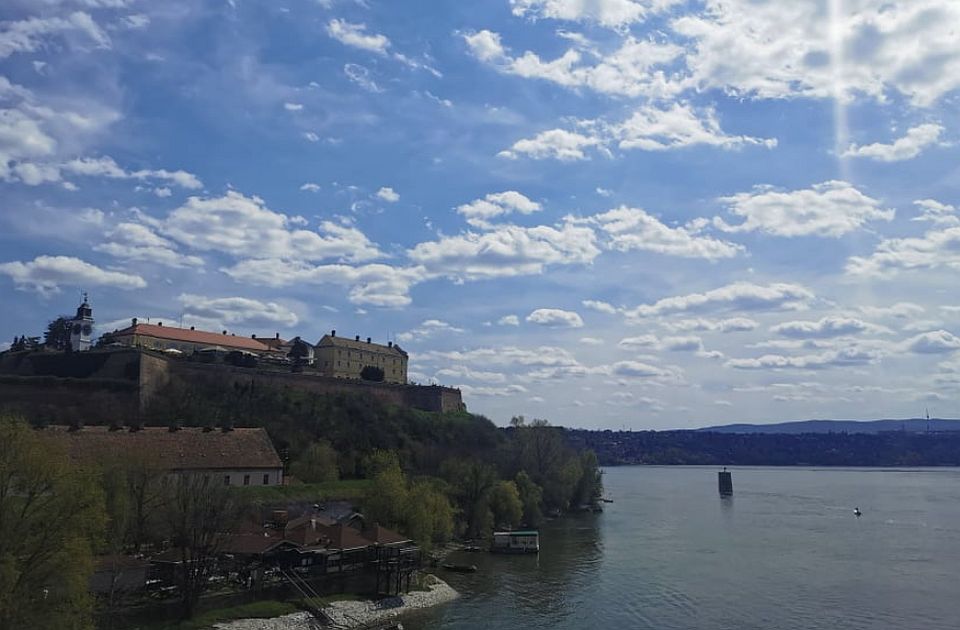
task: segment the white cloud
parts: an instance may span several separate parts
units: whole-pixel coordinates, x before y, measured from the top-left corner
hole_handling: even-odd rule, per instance
[[[0,60],[8,57],[15,53],[26,52],[34,52],[42,46],[45,38],[50,35],[77,32],[81,33],[101,48],[110,48],[110,40],[107,34],[102,30],[88,13],[77,11],[63,17],[32,17],[22,20],[2,23],[0,33]]]
[[[425,278],[424,270],[420,268],[399,268],[381,264],[368,264],[355,267],[343,264],[312,265],[275,259],[250,259],[221,270],[238,282],[271,287],[283,287],[299,284],[331,285],[349,287],[348,300],[354,304],[393,308],[407,306],[411,301],[409,294],[410,288]]]
[[[572,161],[588,159],[584,149],[592,147],[603,146],[604,142],[601,138],[568,131],[560,129],[554,129],[541,132],[532,138],[518,140],[511,147],[498,153],[501,158],[516,159],[523,157],[534,159],[556,159],[562,161]]]
[[[751,331],[758,327],[758,323],[754,320],[742,317],[735,317],[721,320],[710,320],[699,318],[694,319],[674,320],[670,319],[659,322],[665,327],[671,330],[678,331],[706,331],[726,333]]]
[[[831,316],[822,318],[816,321],[794,321],[786,322],[773,326],[770,330],[775,334],[796,339],[822,339],[843,336],[854,335],[866,332],[876,333],[889,332],[881,327],[868,323],[856,318],[838,317]]]
[[[365,90],[374,93],[379,93],[384,91],[371,77],[369,69],[359,64],[353,63],[346,63],[343,68],[345,75],[352,81]],[[311,139],[311,141],[316,141],[320,139],[318,136],[316,140]]]
[[[593,337],[580,337],[579,342],[585,345],[597,346],[604,345],[604,340],[599,338]]]
[[[639,378],[660,377],[669,375],[669,372],[661,368],[648,364],[636,361],[621,361],[615,363],[610,366],[610,374],[618,376]]]
[[[311,142],[317,142],[320,140],[320,136],[314,132],[309,132],[309,131],[302,134],[305,139]]]
[[[697,236],[695,230],[684,227],[669,227],[642,209],[621,206],[607,212],[590,217],[587,221],[598,226],[609,237],[609,247],[619,251],[643,250],[669,255],[710,260],[733,257],[743,250],[741,246],[707,236]]]
[[[609,314],[614,314],[617,312],[617,308],[607,302],[592,300],[584,300],[580,303],[586,308],[598,312]]]
[[[505,326],[519,326],[519,319],[517,315],[507,315],[502,317],[497,321],[498,325]]]
[[[624,338],[618,342],[618,346],[625,349],[648,348],[654,348],[659,345],[659,340],[655,335],[649,334]]]
[[[419,243],[407,253],[414,263],[425,266],[432,274],[466,280],[540,274],[549,265],[589,264],[601,253],[595,243],[595,235],[591,229],[573,225],[568,222],[559,227],[541,226],[526,228],[510,225],[499,225],[482,233],[467,232],[460,235]]]
[[[815,354],[796,356],[789,356],[769,354],[757,358],[728,360],[725,365],[732,368],[746,370],[766,370],[795,369],[816,370],[830,368],[872,364],[877,362],[881,357],[880,352],[854,347],[848,347]]]
[[[303,110],[304,108],[303,104],[290,102],[285,102],[283,106],[285,110],[293,112],[298,112]]]
[[[400,195],[394,191],[392,187],[382,187],[377,191],[376,195],[378,198],[389,203],[394,203],[400,200]]]
[[[304,191],[313,192],[317,192],[321,190],[321,186],[315,183],[308,182],[300,186],[299,190]]]
[[[758,186],[751,192],[720,198],[721,202],[728,204],[730,213],[744,220],[733,226],[718,217],[714,219],[714,224],[721,229],[731,232],[759,231],[783,237],[813,236],[836,237],[855,231],[869,221],[876,220],[891,221],[894,216],[894,210],[881,208],[879,201],[865,195],[849,183],[841,181],[827,181],[807,189],[784,192],[767,186]]]
[[[647,105],[639,108],[626,120],[619,124],[611,127],[613,137],[617,139],[619,148],[624,150],[637,149],[648,151],[661,151],[701,145],[727,149],[734,149],[749,145],[759,145],[769,148],[777,147],[777,139],[765,139],[746,136],[732,136],[725,133],[721,128],[715,112],[712,108],[697,112],[687,103],[674,103],[665,108]]]
[[[679,336],[675,337],[666,337],[661,340],[659,348],[670,351],[691,351],[689,352],[703,351],[703,346],[702,339],[697,336]]]
[[[456,385],[461,391],[464,396],[469,397],[473,396],[482,397],[505,397],[517,394],[526,393],[527,389],[521,385],[514,384],[504,387],[494,387],[474,386],[463,384]]]
[[[532,311],[526,318],[527,322],[543,326],[558,328],[582,328],[584,324],[582,319],[578,313],[560,309],[542,308]]]
[[[954,226],[960,226],[960,217],[956,213],[956,207],[931,199],[918,200],[913,202],[921,211],[920,215],[910,220],[914,221],[929,222],[939,225],[951,227]]]
[[[299,317],[287,307],[274,302],[267,302],[241,297],[230,297],[216,298],[184,293],[177,297],[182,306],[184,315],[214,320],[227,325],[277,325],[290,328],[300,322]]]
[[[882,240],[871,255],[864,257],[854,256],[849,259],[846,266],[847,273],[855,275],[880,276],[889,276],[902,271],[943,268],[960,269],[960,226],[927,232],[923,237]]]
[[[533,18],[545,18],[570,21],[592,21],[611,28],[621,28],[631,23],[643,20],[648,14],[661,12],[683,1],[681,0],[509,0],[514,15]]]
[[[134,260],[150,262],[174,268],[199,267],[203,265],[203,260],[199,257],[179,253],[172,242],[158,235],[149,227],[139,223],[127,222],[121,222],[107,233],[108,242],[94,246],[93,250],[126,260]]]
[[[920,334],[908,340],[904,344],[906,348],[915,353],[920,354],[941,354],[950,353],[960,350],[960,338],[948,331],[942,330],[938,330]]]
[[[639,306],[624,311],[628,318],[636,318],[695,311],[728,310],[759,311],[768,310],[802,310],[814,299],[814,294],[801,285],[782,283],[759,285],[747,282],[736,282],[710,291],[666,298],[659,300],[653,304]]]
[[[471,369],[470,367],[461,365],[444,368],[437,370],[436,375],[438,377],[461,378],[473,381],[487,383],[503,383],[507,381],[507,377],[504,373]],[[517,392],[527,390],[523,388]]]
[[[464,329],[456,327],[442,320],[434,319],[429,319],[422,322],[418,327],[406,332],[397,334],[397,340],[405,342],[415,341],[419,341],[439,335],[459,334],[465,332]]]
[[[137,289],[147,287],[144,279],[137,275],[103,269],[74,257],[41,255],[31,261],[23,262],[19,261],[0,263],[0,274],[10,277],[18,289],[36,291],[43,294],[57,293],[62,285],[68,285],[77,288],[100,286],[111,287],[126,290]]]
[[[906,135],[896,140],[891,144],[876,143],[860,146],[852,145],[843,153],[843,157],[862,157],[884,162],[891,162],[908,160],[917,157],[924,149],[937,143],[944,128],[938,124],[922,124],[907,131]]]
[[[272,258],[309,261],[332,259],[348,261],[364,261],[382,256],[376,246],[358,229],[328,221],[320,222],[320,233],[301,229],[291,229],[292,218],[269,209],[263,200],[256,196],[248,197],[236,191],[228,191],[224,196],[213,198],[190,197],[183,205],[171,212],[161,225],[160,230],[165,236],[194,249],[204,251],[221,251],[237,257]]]
[[[458,207],[456,212],[466,218],[468,223],[477,227],[488,227],[488,221],[494,218],[511,214],[515,212],[522,214],[529,214],[540,211],[542,208],[540,204],[531,200],[519,192],[513,191],[503,191],[505,192],[487,194],[483,199],[478,199]]]
[[[640,96],[665,97],[677,93],[679,86],[670,81],[664,68],[682,56],[684,49],[678,45],[650,40],[642,40],[629,36],[624,38],[620,48],[593,63],[584,60],[584,54],[576,48],[570,48],[559,57],[547,62],[534,52],[527,51],[518,57],[511,57],[503,45],[499,33],[484,31],[462,35],[471,52],[478,60],[491,64],[500,72],[517,76],[545,80],[567,88],[586,88],[605,94],[635,97]]]
[[[346,45],[376,53],[384,56],[391,44],[389,39],[381,34],[367,34],[366,25],[361,23],[351,23],[343,20],[333,19],[328,22],[326,29],[328,35]]]
[[[572,368],[581,367],[579,363],[567,349],[559,347],[543,346],[531,348],[522,348],[515,346],[505,346],[503,347],[488,347],[459,351],[433,351],[417,354],[418,360],[437,360],[446,363],[467,363],[483,365],[508,365],[528,367]]]
[[[858,309],[867,316],[881,318],[909,319],[913,319],[924,314],[925,310],[923,306],[909,302],[899,302],[890,306],[883,307],[871,306],[862,306]]]

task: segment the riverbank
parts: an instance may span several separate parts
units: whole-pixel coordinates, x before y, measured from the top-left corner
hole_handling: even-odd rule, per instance
[[[376,601],[369,600],[353,601],[337,601],[324,608],[324,612],[333,620],[333,625],[328,627],[340,630],[345,630],[364,627],[394,619],[408,612],[447,603],[459,597],[459,593],[438,577],[429,574],[424,577],[424,590],[414,591],[400,596],[386,598]],[[319,626],[309,613],[299,612],[270,619],[247,619],[215,624],[213,627],[218,630],[314,630]]]

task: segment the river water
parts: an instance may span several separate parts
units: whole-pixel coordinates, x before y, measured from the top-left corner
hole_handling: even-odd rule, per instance
[[[542,527],[540,556],[501,556],[484,553],[458,553],[451,561],[478,565],[479,573],[442,575],[464,595],[455,602],[403,621],[408,630],[513,628],[522,629],[644,628],[657,629],[894,629],[955,630],[960,627],[960,469],[910,470],[766,468],[733,469],[735,496],[724,500],[718,495],[716,469],[699,467],[618,467],[605,470],[606,494],[614,500],[603,514],[566,516]],[[858,505],[864,515],[858,519],[852,512]]]

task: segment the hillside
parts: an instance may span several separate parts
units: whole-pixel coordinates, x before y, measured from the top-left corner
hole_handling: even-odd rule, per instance
[[[954,419],[926,418],[913,418],[909,419],[889,419],[862,421],[850,420],[813,420],[786,422],[771,424],[754,424],[742,423],[707,427],[697,430],[703,432],[751,434],[793,434],[816,433],[877,433],[891,431],[902,431],[914,433],[953,431],[960,431],[960,420]]]

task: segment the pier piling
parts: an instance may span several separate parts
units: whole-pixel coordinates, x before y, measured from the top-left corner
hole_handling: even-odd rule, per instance
[[[718,478],[719,492],[721,496],[733,496],[732,472],[728,472],[725,466],[722,472],[718,472]]]

